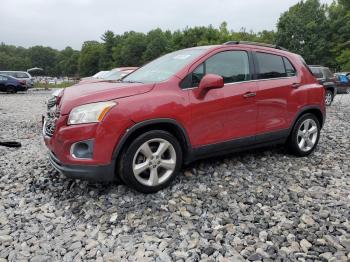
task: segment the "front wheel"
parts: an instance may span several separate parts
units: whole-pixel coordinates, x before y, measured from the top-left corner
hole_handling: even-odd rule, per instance
[[[288,141],[288,146],[292,152],[294,154],[298,156],[306,156],[312,153],[316,147],[318,143],[320,135],[320,124],[318,119],[312,113],[307,113],[298,119],[293,129]]]
[[[171,182],[179,173],[182,163],[182,150],[176,138],[168,132],[160,130],[155,130],[144,133],[134,140],[122,154],[119,164],[120,177],[127,185],[142,193],[154,193],[168,186]]]
[[[332,104],[333,98],[333,92],[330,90],[326,90],[325,99],[325,103],[328,107],[329,106]]]
[[[17,93],[16,87],[14,86],[8,86],[6,90],[8,94],[9,93]]]

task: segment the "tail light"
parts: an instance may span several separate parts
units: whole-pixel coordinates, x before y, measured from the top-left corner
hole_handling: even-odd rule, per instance
[[[18,82],[22,85],[25,85],[27,83],[23,80],[21,80]]]

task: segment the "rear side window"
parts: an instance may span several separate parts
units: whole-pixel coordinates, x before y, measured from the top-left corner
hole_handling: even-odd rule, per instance
[[[266,79],[277,78],[286,77],[287,75],[284,64],[283,59],[281,56],[270,54],[257,52],[256,55],[258,65],[259,69],[258,75],[258,79]]]
[[[283,59],[285,66],[287,78],[288,77],[296,76],[296,70],[289,60],[290,59],[288,59],[284,57],[283,58]]]
[[[250,80],[249,60],[247,52],[243,51],[224,51],[226,52],[221,52],[211,57],[202,64],[195,69],[192,74],[192,87],[198,87],[199,83],[205,74],[216,74],[222,76],[224,80],[224,83],[232,83],[245,81]]]
[[[324,74],[326,78],[332,78],[333,76],[333,75],[329,68],[323,68]]]
[[[15,75],[16,78],[29,78],[27,74],[22,72],[16,72]]]
[[[9,73],[5,73],[13,77],[16,77],[16,74],[13,72],[7,72]]]
[[[316,78],[323,78],[323,74],[321,70],[321,68],[311,67],[311,69],[310,67],[311,71]]]

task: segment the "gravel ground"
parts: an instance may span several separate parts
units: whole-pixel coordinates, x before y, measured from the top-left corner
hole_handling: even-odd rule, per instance
[[[24,94],[0,94],[0,139],[20,140],[23,145],[20,149],[0,148],[0,261],[165,261],[295,261],[350,261],[350,170],[349,166],[350,152],[350,96],[338,96],[334,104],[328,111],[327,121],[316,152],[307,158],[296,158],[286,153],[283,148],[269,148],[212,159],[197,162],[185,168],[183,172],[169,188],[153,195],[144,195],[133,191],[122,185],[104,185],[70,180],[56,173],[48,163],[46,150],[41,138],[40,119],[50,92],[31,92]]]

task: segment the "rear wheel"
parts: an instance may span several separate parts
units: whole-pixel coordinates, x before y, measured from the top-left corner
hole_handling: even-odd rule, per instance
[[[288,141],[288,146],[292,153],[298,156],[306,156],[312,153],[316,147],[318,143],[320,135],[320,125],[319,121],[316,116],[310,113],[307,113],[299,118],[294,127]]]
[[[167,132],[159,130],[155,130],[144,133],[134,140],[122,154],[119,164],[120,170],[120,177],[127,185],[142,193],[154,193],[168,186],[171,182],[179,173],[182,163],[182,152],[178,141],[174,136]]]
[[[6,88],[6,92],[9,93],[16,93],[17,91],[15,86],[9,86]]]
[[[334,96],[332,91],[330,90],[326,90],[325,99],[325,103],[328,107],[329,106],[331,105],[333,100],[333,96]]]

